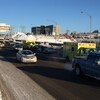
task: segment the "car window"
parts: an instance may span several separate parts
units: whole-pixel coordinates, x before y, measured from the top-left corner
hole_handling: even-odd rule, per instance
[[[97,61],[95,62],[100,61],[100,56],[96,56],[95,61]]]
[[[89,55],[88,57],[88,61],[95,62],[100,61],[100,56],[94,55]]]

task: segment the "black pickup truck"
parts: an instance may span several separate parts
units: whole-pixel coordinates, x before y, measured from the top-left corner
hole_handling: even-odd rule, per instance
[[[77,75],[79,76],[83,74],[93,77],[97,79],[100,79],[100,52],[92,52],[87,55],[88,56],[82,57],[77,57],[79,56],[74,57],[72,63],[72,67],[73,67],[76,74]]]

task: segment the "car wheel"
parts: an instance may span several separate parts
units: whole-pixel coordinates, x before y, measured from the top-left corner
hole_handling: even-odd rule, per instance
[[[77,76],[81,76],[81,68],[78,66],[77,65],[75,69],[75,73]]]

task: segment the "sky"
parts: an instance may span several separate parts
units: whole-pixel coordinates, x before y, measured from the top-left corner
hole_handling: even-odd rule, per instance
[[[69,32],[78,32],[76,33],[85,32],[89,32],[90,30],[90,16],[92,17],[91,22],[91,31],[98,30],[100,31],[100,0],[0,0],[0,23],[5,23],[12,26],[14,31],[20,31],[24,26],[24,30],[27,32],[31,32],[31,27],[39,26],[44,25],[51,25],[51,24],[60,26],[60,32],[63,33],[69,30]],[[84,13],[81,13],[82,12]]]

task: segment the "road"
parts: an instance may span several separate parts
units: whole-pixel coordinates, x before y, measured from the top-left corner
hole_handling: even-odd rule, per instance
[[[39,59],[38,57],[38,62],[35,64],[28,64],[18,63],[16,60],[15,56],[15,52],[13,50],[9,49],[4,49],[0,51],[0,56],[2,56],[4,56],[8,61],[12,63],[20,70],[21,70],[28,75],[28,76],[42,87],[53,96],[58,100],[100,100],[100,81],[84,76],[82,78],[76,77],[74,73],[70,63],[66,63],[54,61],[50,61],[50,59],[45,58],[45,56],[42,57],[45,59]],[[1,57],[1,61],[3,58]]]

